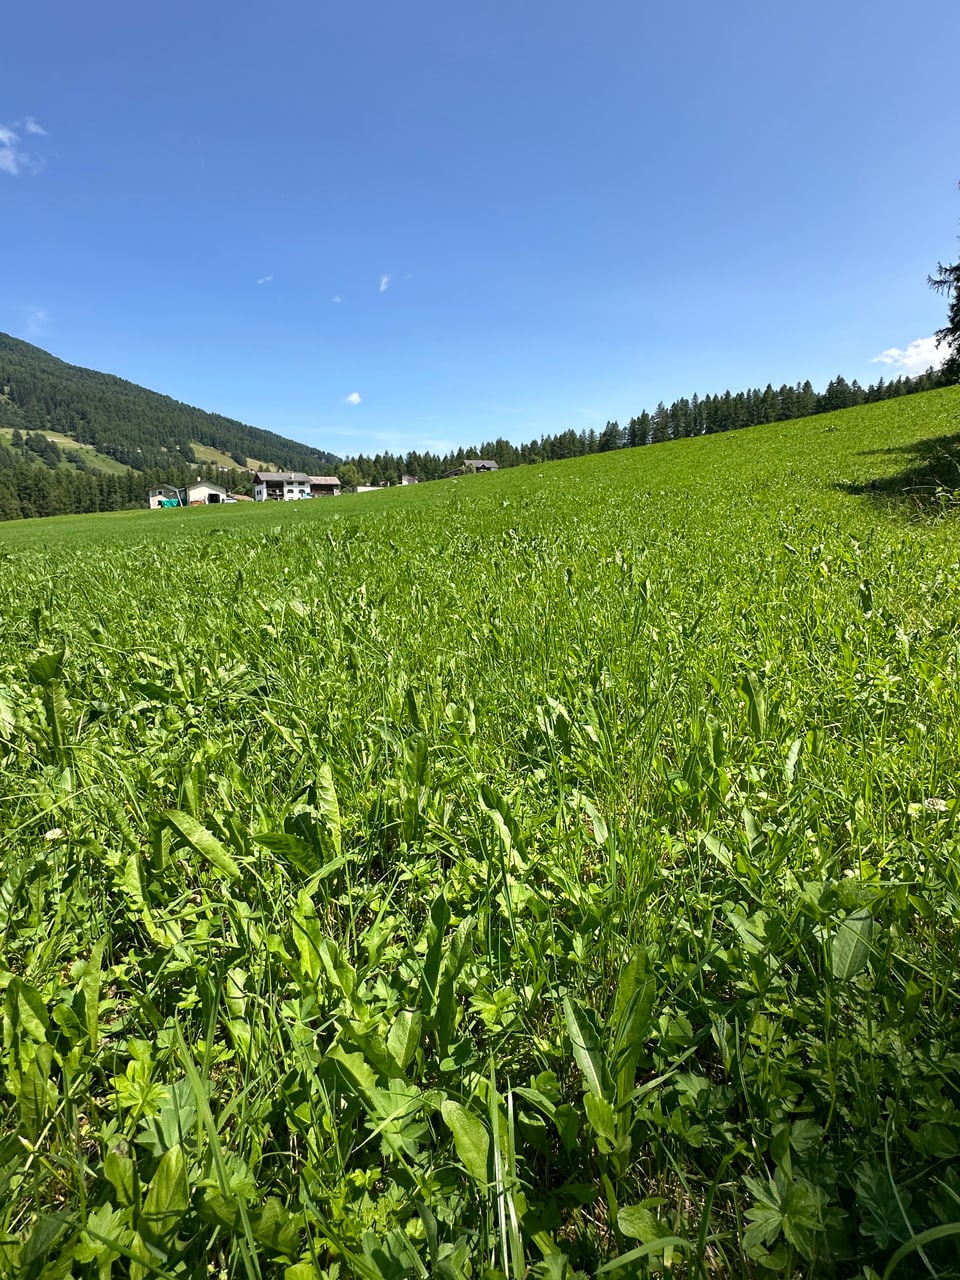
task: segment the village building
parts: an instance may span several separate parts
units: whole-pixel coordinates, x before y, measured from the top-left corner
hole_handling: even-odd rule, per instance
[[[341,489],[340,481],[337,477],[309,476],[311,497],[330,496],[339,496]]]
[[[199,480],[185,487],[186,499],[185,505],[193,506],[223,503],[227,500],[227,492],[224,486],[209,482]]]
[[[499,469],[498,464],[495,460],[488,459],[466,458],[457,468],[446,473],[444,478],[455,478],[467,475],[495,471]]]
[[[163,484],[148,491],[148,505],[150,509],[157,509],[169,507],[175,507],[183,505],[180,498],[180,490],[175,486],[167,484]]]
[[[148,505],[150,509],[218,504],[227,502],[232,500],[223,486],[199,480],[182,487],[166,484],[162,484],[148,491]]]
[[[254,496],[255,501],[291,501],[324,496],[339,496],[341,489],[340,483],[337,477],[311,476],[298,472],[281,472],[259,471],[255,473]]]

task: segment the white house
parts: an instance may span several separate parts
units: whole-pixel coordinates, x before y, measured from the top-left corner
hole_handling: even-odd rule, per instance
[[[186,505],[192,506],[223,503],[227,498],[227,492],[225,487],[217,484],[199,480],[186,486]]]
[[[226,489],[222,486],[199,480],[182,487],[164,484],[148,491],[148,506],[152,509],[204,505],[224,503],[228,500]]]
[[[256,472],[254,488],[254,500],[259,501],[275,500],[288,501],[324,496],[338,496],[341,490],[339,479],[334,476],[311,476],[298,472],[267,472]]]
[[[180,496],[180,491],[177,487],[167,484],[163,484],[148,491],[148,505],[150,509],[156,509],[183,505]]]

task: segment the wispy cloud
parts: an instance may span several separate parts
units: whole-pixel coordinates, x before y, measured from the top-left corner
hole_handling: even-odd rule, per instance
[[[391,281],[391,276],[388,274],[384,274],[380,276],[379,288],[379,292],[382,293],[386,292],[390,285]]]
[[[23,172],[36,173],[42,169],[41,158],[23,144],[22,134],[47,136],[47,131],[40,126],[32,116],[9,124],[0,124],[0,171],[15,177]]]
[[[258,278],[256,282],[258,286],[263,285],[270,282],[274,280],[275,277],[271,274]]]
[[[904,349],[893,347],[882,352],[872,359],[871,363],[881,363],[910,374],[920,373],[931,367],[939,368],[950,355],[947,347],[938,343],[935,336],[915,339]]]
[[[478,407],[486,412],[509,415],[523,415],[538,414],[542,412],[537,406],[517,406],[496,402],[480,401]],[[597,416],[597,413],[590,412],[591,417]]]
[[[338,304],[342,302],[342,297],[339,295],[334,295],[331,299],[332,303]]]
[[[346,397],[346,403],[355,406],[361,404],[361,395],[357,392],[353,392]]]
[[[25,327],[28,337],[36,337],[41,335],[45,332],[48,320],[48,314],[46,310],[38,307],[34,307],[29,310],[27,315]]]

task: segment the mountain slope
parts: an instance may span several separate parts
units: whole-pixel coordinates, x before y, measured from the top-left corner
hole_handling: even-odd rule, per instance
[[[70,365],[40,348],[0,332],[0,427],[42,432],[55,431],[135,469],[167,468],[199,460],[192,446],[199,445],[229,455],[237,466],[247,466],[247,459],[263,459],[281,469],[312,471],[328,469],[338,461],[335,455],[240,422],[190,406],[107,373]]]

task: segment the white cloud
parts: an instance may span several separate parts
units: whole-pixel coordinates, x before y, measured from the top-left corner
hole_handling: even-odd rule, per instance
[[[274,276],[272,275],[266,275],[257,279],[257,285],[261,285],[265,284],[274,280]]]
[[[947,347],[938,343],[935,336],[913,340],[905,349],[893,347],[882,352],[872,359],[871,363],[881,363],[910,374],[920,373],[931,367],[939,368],[950,355]]]
[[[15,176],[20,172],[21,158],[18,143],[18,135],[6,127],[0,126],[0,172],[5,172]]]
[[[23,172],[38,173],[42,167],[41,159],[22,144],[21,133],[46,136],[46,131],[31,116],[22,121],[16,121],[11,125],[0,124],[0,171],[15,176]]]
[[[341,303],[343,298],[339,295],[334,295],[331,299],[331,303]]]
[[[45,331],[48,319],[48,312],[44,309],[35,307],[30,309],[27,316],[26,325],[26,331],[29,337],[34,337],[39,336]]]
[[[380,276],[379,288],[379,292],[384,293],[389,288],[391,280],[391,276],[388,274],[384,274]]]
[[[353,392],[346,397],[346,402],[351,405],[355,406],[361,404],[361,395],[357,392]]]

